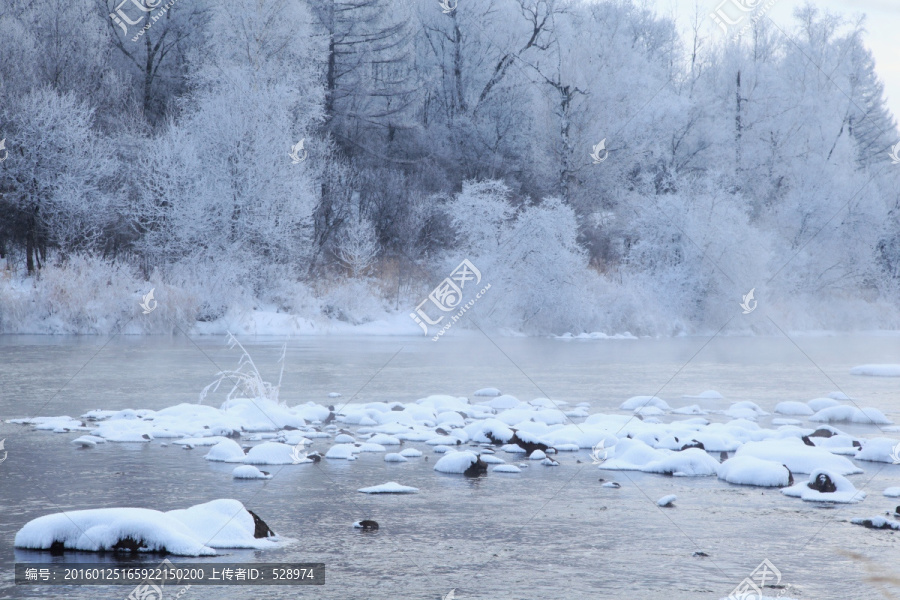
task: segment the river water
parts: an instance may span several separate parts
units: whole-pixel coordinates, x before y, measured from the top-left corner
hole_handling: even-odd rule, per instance
[[[900,486],[900,466],[859,462],[865,473],[849,479],[870,495],[861,504],[826,508],[784,496],[775,490],[725,484],[715,478],[675,478],[640,473],[599,471],[584,452],[559,454],[560,468],[530,467],[517,476],[494,473],[476,480],[433,472],[435,456],[426,444],[406,443],[423,450],[430,460],[388,465],[380,453],[363,453],[356,462],[324,460],[316,466],[268,467],[276,477],[268,481],[233,481],[232,466],[207,462],[202,447],[189,452],[176,445],[108,443],[86,451],[68,444],[76,435],[32,431],[30,427],[0,423],[8,457],[0,467],[0,598],[124,599],[131,590],[128,586],[30,587],[13,585],[14,562],[112,560],[86,552],[58,556],[12,549],[14,534],[31,518],[65,510],[125,506],[172,510],[219,498],[236,498],[267,521],[272,529],[299,542],[275,551],[225,551],[213,560],[232,562],[324,562],[327,570],[325,587],[193,586],[181,599],[440,598],[454,588],[456,599],[538,600],[585,598],[723,599],[766,558],[781,571],[784,596],[807,599],[889,598],[866,578],[872,573],[895,573],[900,556],[897,534],[850,525],[849,519],[882,514],[899,503],[881,493],[888,486]],[[568,340],[485,336],[479,333],[446,337],[435,343],[419,337],[318,337],[241,339],[266,377],[275,381],[282,342],[288,344],[281,398],[291,405],[311,401],[329,404],[328,392],[341,392],[340,402],[411,401],[436,393],[469,396],[480,387],[494,386],[525,401],[544,396],[571,404],[591,402],[590,412],[614,412],[628,396],[657,394],[675,407],[697,403],[707,409],[724,409],[739,400],[752,400],[770,412],[780,400],[809,400],[839,390],[900,423],[900,379],[849,376],[851,366],[866,363],[900,363],[900,337],[889,335],[685,338],[625,340]],[[159,408],[195,401],[220,368],[234,368],[239,354],[218,337],[74,337],[0,336],[0,418],[83,414],[90,409]],[[421,489],[417,495],[367,496],[355,490],[392,480]],[[351,524],[366,517],[382,525],[377,533],[360,533]],[[841,428],[864,436],[886,435],[874,427],[836,424]],[[658,509],[654,501],[670,492],[679,496],[674,508]],[[720,391],[726,400],[683,399],[708,389]],[[602,488],[600,478],[619,480],[622,489]],[[329,443],[320,440],[312,447],[324,453]],[[199,559],[169,557],[174,563]]]

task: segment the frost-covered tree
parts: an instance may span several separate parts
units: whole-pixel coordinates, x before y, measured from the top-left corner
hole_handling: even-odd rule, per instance
[[[118,165],[107,142],[92,129],[93,110],[72,94],[60,94],[49,88],[40,88],[3,107],[0,117],[5,125],[6,150],[5,159],[0,166],[0,212],[5,216],[0,220],[1,236],[24,249],[27,272],[34,273],[46,261],[48,249],[58,248],[64,252],[96,250],[102,247],[101,236],[115,218],[111,196],[106,192],[112,178],[116,177]]]

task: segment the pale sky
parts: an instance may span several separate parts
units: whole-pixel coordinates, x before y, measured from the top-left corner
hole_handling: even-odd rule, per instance
[[[888,104],[896,120],[900,121],[900,0],[812,0],[813,4],[823,9],[851,16],[858,13],[866,14],[867,44],[873,53],[876,61],[876,71],[884,85]],[[655,4],[657,11],[662,15],[675,17],[680,28],[684,32],[697,4],[706,23],[706,33],[710,35],[725,35],[709,16],[723,0],[646,0],[651,6]],[[795,8],[804,4],[806,0],[776,0],[768,14],[782,29],[792,24],[792,14]],[[766,5],[768,1],[762,1],[759,5]]]

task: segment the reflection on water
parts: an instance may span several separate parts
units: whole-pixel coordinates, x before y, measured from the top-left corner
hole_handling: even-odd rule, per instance
[[[0,596],[20,598],[125,598],[128,587],[13,587],[13,562],[41,561],[92,562],[123,559],[80,552],[59,557],[12,549],[14,533],[28,520],[55,511],[131,505],[169,511],[221,497],[238,498],[278,532],[298,542],[276,551],[226,551],[223,556],[200,560],[327,563],[325,588],[192,587],[186,598],[439,598],[455,587],[457,598],[514,598],[567,599],[579,597],[698,599],[724,598],[767,557],[801,598],[883,598],[864,578],[866,570],[838,552],[841,547],[865,554],[883,570],[892,573],[900,555],[894,535],[849,525],[849,518],[881,514],[898,504],[880,491],[900,482],[900,466],[860,463],[866,473],[849,478],[870,495],[862,504],[825,510],[770,490],[727,485],[713,478],[682,478],[596,470],[587,451],[561,454],[559,469],[534,464],[515,475],[494,473],[476,480],[433,472],[435,456],[426,444],[408,443],[426,454],[407,463],[384,463],[382,453],[363,453],[358,460],[268,467],[275,477],[268,481],[234,481],[232,466],[204,461],[205,450],[147,444],[106,444],[84,451],[67,443],[78,434],[53,434],[0,423],[9,457],[0,467]],[[281,396],[286,402],[410,401],[436,392],[468,396],[479,387],[494,386],[525,400],[546,396],[556,401],[592,402],[591,412],[614,409],[629,396],[658,394],[675,407],[692,404],[719,410],[738,400],[753,400],[769,411],[781,400],[807,400],[839,389],[900,423],[900,380],[849,376],[852,365],[873,362],[900,362],[900,339],[889,336],[798,337],[795,344],[784,338],[718,337],[704,347],[707,338],[589,341],[469,336],[448,337],[435,344],[423,338],[291,338]],[[105,339],[0,336],[0,417],[79,415],[93,408],[158,408],[193,401],[220,368],[233,368],[238,357],[220,338],[125,338]],[[263,374],[277,380],[281,339],[243,340]],[[417,495],[373,496],[356,493],[358,488],[394,480],[421,489]],[[362,533],[351,524],[367,517],[380,522],[378,533]],[[679,496],[675,509],[657,510],[654,501],[670,492]],[[708,389],[719,390],[727,400],[681,399]],[[838,426],[863,435],[884,435],[871,426]],[[599,478],[621,482],[621,489],[602,488]],[[319,440],[311,448],[325,452],[329,442]],[[499,452],[498,456],[516,465],[517,457]],[[329,401],[332,390],[344,397]]]

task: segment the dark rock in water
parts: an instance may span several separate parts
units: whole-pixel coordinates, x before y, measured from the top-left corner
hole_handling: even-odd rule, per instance
[[[691,440],[689,443],[685,444],[681,447],[679,451],[682,451],[691,448],[698,448],[705,451],[705,447],[703,443],[696,440]]]
[[[577,459],[576,462],[577,464],[581,464],[583,462],[579,459]]]
[[[706,557],[710,556],[706,553],[701,551],[697,551],[693,552],[692,556],[697,557]]]
[[[379,529],[379,525],[376,521],[372,520],[362,520],[362,521],[355,523],[353,527],[360,529],[364,531],[376,531]]]
[[[144,439],[149,440],[153,439],[149,435],[145,433],[144,435],[143,433],[141,437]]]
[[[478,477],[487,474],[488,468],[488,464],[481,460],[479,455],[476,461],[469,466],[464,472],[463,474],[468,477]]]
[[[801,439],[804,443],[806,445],[815,447],[815,444],[811,441],[809,437],[805,436],[802,436]]]
[[[424,459],[426,462],[430,459],[428,458],[430,457],[426,456],[425,455]]]
[[[859,441],[855,440],[852,441],[852,446],[857,449],[860,450],[862,449],[861,443]]]
[[[251,510],[247,509],[247,512],[253,517],[255,530],[254,533],[254,537],[258,539],[276,535],[274,533],[262,519]]]
[[[499,446],[501,446],[507,443],[495,437],[492,432],[486,431],[484,434],[487,439],[493,444]]]
[[[330,412],[329,413],[328,417],[321,423],[324,425],[326,425],[330,423],[335,420],[335,410],[333,405],[330,405],[328,408]]]
[[[828,429],[820,428],[813,432],[809,437],[817,437],[828,438],[833,437],[834,433]]]
[[[271,473],[261,470],[260,471],[263,475],[267,476]]]
[[[65,547],[63,542],[56,540],[51,543],[49,550],[51,555],[61,555],[65,552]]]
[[[720,462],[725,462],[729,457],[727,452],[723,451],[721,451],[720,454]]]
[[[679,442],[679,438],[676,436],[675,435],[674,439],[677,444]]]
[[[283,430],[288,431],[297,430],[298,428],[294,426],[289,425],[285,425],[283,428]]]
[[[789,475],[789,479],[788,486],[790,486],[794,485],[794,479],[792,473],[789,468],[785,465],[783,465],[786,470],[788,471]]]
[[[396,405],[390,408],[391,411],[401,411],[405,410],[404,406]]]
[[[550,447],[546,444],[538,442],[527,442],[522,440],[515,431],[508,443],[510,444],[517,445],[525,450],[527,455],[531,455],[536,450],[540,450],[546,453],[546,452]]]
[[[883,522],[876,525],[872,519],[853,519],[851,523],[873,529],[891,529],[896,530],[900,528],[900,524],[886,519]]]
[[[827,473],[820,473],[813,482],[807,484],[809,488],[820,492],[821,493],[832,493],[836,491],[836,486]]]
[[[320,453],[318,452],[312,452],[314,453],[309,453],[307,454],[307,458],[312,460],[315,464],[321,461],[322,457]]]
[[[241,432],[237,430],[233,430],[225,436],[223,436],[232,439],[240,439],[241,435]]]
[[[435,433],[436,433],[440,435],[449,435],[449,432],[446,430],[440,427],[439,427],[435,429]]]

